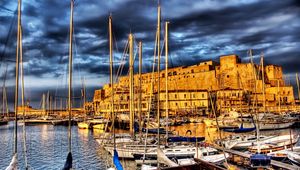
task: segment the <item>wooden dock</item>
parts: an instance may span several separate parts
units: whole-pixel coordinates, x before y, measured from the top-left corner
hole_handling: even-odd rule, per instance
[[[271,166],[276,169],[289,170],[293,170],[300,169],[300,168],[289,164],[273,160],[271,160]],[[250,162],[250,158],[251,154],[249,154],[242,152],[234,150],[228,149],[224,149],[224,151],[234,156],[237,156],[245,158]],[[221,150],[222,150],[222,148],[218,146],[214,146],[216,149]]]

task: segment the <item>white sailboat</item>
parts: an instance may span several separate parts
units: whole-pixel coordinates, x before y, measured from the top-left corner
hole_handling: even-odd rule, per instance
[[[147,153],[145,154],[147,159],[143,160],[144,153],[135,154],[133,155],[135,160],[137,164],[156,164],[157,162],[157,157],[162,158],[163,158],[158,161],[169,162],[169,161],[164,158],[163,157],[167,157],[168,159],[181,161],[189,159],[197,158],[207,162],[216,163],[224,162],[225,158],[224,154],[211,147],[200,147],[181,145],[175,146],[177,145],[173,146],[172,146],[164,148],[160,148],[160,151],[157,152],[157,149],[149,149]],[[170,166],[175,166],[175,164],[167,163],[172,165]],[[230,155],[226,153],[226,158]],[[179,162],[176,163],[178,167]]]

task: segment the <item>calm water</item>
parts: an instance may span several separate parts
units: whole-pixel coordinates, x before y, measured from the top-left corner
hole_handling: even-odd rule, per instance
[[[67,153],[68,148],[67,144],[68,128],[64,126],[40,125],[38,126],[26,126],[28,157],[28,162],[31,168],[35,170],[58,170],[63,167]],[[72,140],[73,166],[75,169],[86,170],[103,170],[107,168],[111,162],[111,156],[106,153],[97,143],[94,138],[98,136],[100,132],[94,132],[87,130],[79,130],[76,126],[72,126]],[[5,169],[11,161],[13,144],[13,125],[12,122],[6,126],[0,126],[0,170]],[[205,136],[207,141],[211,141],[219,137],[216,128],[205,128],[205,124],[199,123],[201,124],[189,124],[170,128],[180,135],[185,135],[189,136],[191,132],[193,136]],[[19,169],[24,169],[24,160],[22,150],[23,150],[22,137],[22,127],[19,125],[18,139],[18,151]],[[261,132],[265,135],[270,135],[289,134],[289,129],[283,130]],[[132,161],[122,161],[123,167],[127,170],[136,169],[135,163]],[[299,133],[299,129],[292,129],[292,133]],[[226,136],[231,133],[222,132],[222,136]],[[187,130],[192,131],[187,133]]]
[[[68,147],[68,128],[63,126],[41,125],[37,126],[26,126],[28,156],[28,162],[31,168],[35,170],[57,170],[63,167],[67,155]],[[76,169],[90,169],[88,170],[106,169],[106,163],[102,151],[94,139],[92,132],[87,130],[81,131],[75,125],[72,129],[72,140],[73,166]],[[8,126],[0,126],[0,169],[3,170],[7,167],[11,160],[13,147],[13,132],[14,128],[11,122]],[[22,137],[22,129],[19,125],[18,139],[18,153],[19,169],[24,169],[24,160],[22,150],[23,150]]]

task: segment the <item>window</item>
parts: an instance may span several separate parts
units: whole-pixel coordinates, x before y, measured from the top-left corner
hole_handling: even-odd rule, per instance
[[[194,73],[194,70],[192,68],[191,73]]]
[[[184,98],[186,98],[186,94],[184,94]]]
[[[204,94],[202,94],[202,98],[204,98]]]
[[[227,75],[227,78],[229,78],[229,75]]]
[[[187,106],[187,103],[185,101],[185,106]]]

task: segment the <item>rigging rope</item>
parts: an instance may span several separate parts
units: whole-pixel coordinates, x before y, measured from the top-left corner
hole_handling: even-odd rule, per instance
[[[155,45],[154,49],[153,62],[152,72],[150,81],[151,83],[150,94],[148,106],[147,122],[146,127],[146,135],[144,145],[143,162],[143,163],[145,162],[146,154],[147,141],[148,137],[148,132],[150,120],[150,114],[152,107],[152,98],[154,87],[153,88],[154,80],[154,74],[156,66],[156,55],[157,49],[158,35],[156,31]]]
[[[14,13],[14,15],[11,23],[9,29],[7,36],[5,40],[4,46],[0,57],[1,57],[0,60],[1,61],[0,65],[1,66],[3,62],[2,61],[4,61],[5,55],[4,57],[6,50],[6,48],[8,45],[9,40],[12,35],[12,31],[14,27],[15,24],[16,26],[17,18],[17,8]]]

